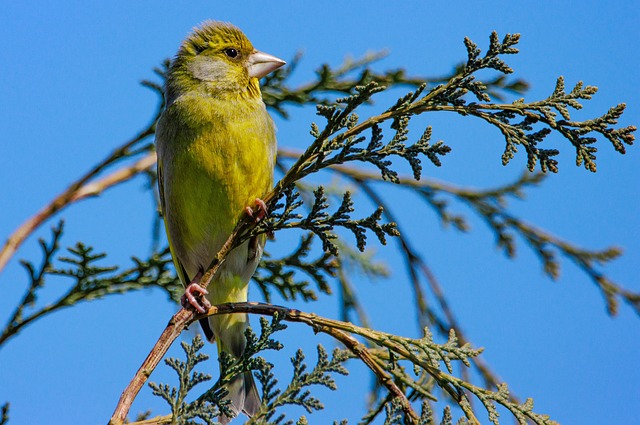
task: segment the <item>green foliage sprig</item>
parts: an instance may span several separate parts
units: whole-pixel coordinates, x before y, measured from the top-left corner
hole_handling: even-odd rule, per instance
[[[269,364],[263,359],[254,355],[266,350],[280,350],[283,346],[271,337],[273,333],[286,329],[286,325],[282,324],[280,319],[276,313],[270,323],[261,317],[261,333],[259,337],[249,328],[245,333],[246,347],[244,354],[236,360],[227,354],[220,357],[220,376],[214,385],[193,401],[186,401],[188,393],[197,385],[210,380],[211,376],[194,370],[198,364],[208,359],[208,355],[198,352],[203,348],[204,343],[199,336],[194,337],[191,344],[185,342],[181,343],[187,358],[185,362],[172,357],[164,362],[178,374],[179,380],[179,388],[173,387],[166,384],[149,383],[154,395],[161,397],[171,406],[171,423],[178,425],[197,424],[191,420],[198,418],[204,421],[208,425],[214,425],[216,418],[222,413],[230,417],[235,416],[226,398],[228,392],[223,388],[237,375],[248,371],[269,369],[273,366]]]
[[[284,300],[296,300],[299,295],[305,301],[317,300],[317,293],[310,288],[308,280],[297,280],[295,271],[302,272],[310,278],[321,293],[330,294],[332,290],[327,279],[336,275],[337,259],[325,250],[316,260],[306,261],[312,250],[313,232],[301,238],[300,245],[289,255],[280,259],[270,259],[268,253],[264,255],[252,280],[257,283],[266,302],[271,302],[271,294],[270,287],[275,288]]]
[[[312,396],[309,387],[317,384],[335,391],[338,387],[330,374],[335,373],[348,376],[348,370],[342,365],[350,356],[347,350],[334,349],[330,359],[323,346],[317,345],[317,363],[311,371],[307,373],[308,365],[304,362],[305,358],[303,351],[299,349],[291,360],[293,367],[293,375],[289,384],[282,390],[276,388],[278,381],[272,371],[272,364],[257,373],[256,376],[263,389],[262,397],[263,403],[260,410],[246,424],[277,425],[292,424],[292,420],[285,422],[285,414],[276,415],[278,408],[288,405],[302,406],[308,413],[325,408],[317,397]]]
[[[351,231],[355,237],[358,248],[363,252],[366,246],[366,230],[372,231],[382,244],[386,244],[386,236],[398,236],[394,223],[380,223],[383,211],[379,208],[369,216],[361,219],[352,219],[349,214],[354,211],[353,201],[349,192],[344,193],[341,204],[333,214],[326,213],[329,206],[322,185],[314,191],[314,201],[307,216],[305,218],[297,212],[302,205],[299,195],[294,186],[289,186],[283,194],[285,199],[284,203],[276,204],[274,208],[283,209],[282,213],[276,211],[266,220],[261,223],[251,232],[239,241],[239,243],[257,234],[279,230],[296,228],[310,231],[317,235],[322,242],[323,251],[333,256],[338,256],[338,246],[333,242],[338,237],[332,232],[335,227],[342,227]]]
[[[68,248],[68,256],[56,258],[60,245],[60,239],[63,233],[63,224],[61,221],[52,231],[51,241],[39,240],[40,247],[43,253],[41,264],[37,266],[27,260],[21,262],[29,277],[29,284],[22,299],[10,317],[0,337],[0,346],[30,323],[58,310],[69,307],[85,301],[90,301],[147,287],[159,287],[165,290],[172,299],[178,299],[183,291],[182,286],[173,271],[172,261],[168,249],[163,252],[152,254],[146,261],[133,256],[134,267],[124,268],[117,266],[105,266],[100,263],[106,257],[106,253],[96,253],[93,248],[79,242],[73,247]],[[41,307],[37,305],[39,294],[50,278],[59,277],[71,280],[71,285],[58,299]],[[67,267],[56,267],[56,260]]]
[[[610,141],[618,152],[625,153],[624,145],[634,144],[636,127],[632,126],[616,129],[609,126],[616,125],[625,108],[625,104],[619,104],[600,117],[580,122],[570,121],[568,107],[581,110],[582,106],[577,100],[588,100],[597,91],[597,87],[589,86],[584,88],[580,81],[570,93],[564,93],[564,79],[560,77],[551,96],[542,101],[527,103],[521,98],[510,104],[491,104],[468,102],[464,97],[471,92],[479,102],[489,102],[491,99],[484,84],[476,80],[473,74],[479,70],[489,68],[507,74],[514,72],[499,56],[519,52],[514,46],[519,42],[519,34],[507,34],[501,42],[495,32],[491,35],[489,48],[484,56],[480,56],[481,51],[470,39],[465,39],[468,56],[468,61],[458,74],[447,82],[434,88],[422,98],[413,102],[408,110],[412,113],[440,110],[479,117],[498,128],[504,136],[506,144],[502,159],[505,165],[512,159],[517,151],[517,146],[523,146],[527,154],[527,166],[532,172],[539,161],[542,172],[549,170],[557,173],[557,161],[553,158],[560,152],[556,149],[543,149],[537,147],[553,130],[569,140],[576,149],[576,165],[584,164],[589,171],[596,171],[595,156],[597,150],[592,144],[596,142],[596,138],[587,135],[593,132],[600,134]],[[535,123],[546,124],[539,130],[534,129]],[[557,121],[554,109],[565,119]],[[517,116],[523,119],[517,121]]]
[[[405,425],[405,417],[404,417],[401,405],[395,401],[390,401],[384,405],[385,417],[384,425]],[[416,425],[436,425],[436,419],[434,416],[433,410],[426,401],[422,403],[421,410],[421,415]],[[445,406],[441,418],[440,425],[453,425],[451,410],[449,406]],[[460,425],[465,425],[469,423],[465,418],[462,418],[455,424]],[[366,422],[361,422],[360,425],[361,425]]]
[[[347,350],[334,350],[331,360],[324,348],[319,345],[317,349],[318,355],[317,363],[311,371],[307,372],[308,367],[304,361],[305,357],[300,349],[291,360],[294,370],[291,382],[282,390],[276,388],[278,381],[272,372],[273,365],[254,355],[266,350],[280,350],[283,345],[271,338],[273,333],[286,329],[281,316],[275,313],[270,323],[261,317],[261,334],[258,338],[250,328],[246,331],[247,347],[242,357],[234,360],[229,355],[220,357],[220,378],[213,387],[192,402],[185,401],[188,394],[195,386],[211,379],[209,375],[194,371],[197,364],[208,359],[208,356],[198,352],[205,345],[198,335],[193,339],[192,344],[181,343],[187,358],[185,362],[174,358],[164,361],[179,375],[179,387],[175,388],[165,384],[150,383],[153,393],[167,401],[172,410],[172,425],[195,424],[192,420],[198,418],[211,425],[220,412],[231,415],[223,386],[239,373],[255,369],[257,379],[262,385],[262,405],[259,411],[249,420],[249,424],[291,424],[291,421],[284,422],[285,414],[276,415],[278,409],[288,405],[300,406],[310,413],[324,408],[320,400],[312,396],[308,388],[314,385],[319,385],[335,390],[337,386],[330,374],[335,373],[346,375],[349,373],[342,364],[350,357]]]
[[[262,334],[260,338],[255,337],[249,329],[247,333],[247,346],[250,350],[240,359],[231,362],[227,355],[221,358],[221,378],[215,386],[198,399],[205,400],[213,393],[216,404],[225,396],[220,392],[220,386],[238,373],[254,370],[263,386],[263,404],[260,411],[248,423],[283,424],[284,415],[275,416],[277,408],[287,404],[303,406],[308,412],[322,408],[322,404],[308,392],[301,390],[311,385],[322,385],[335,390],[335,383],[328,373],[347,373],[342,365],[348,358],[360,358],[376,373],[377,378],[395,387],[389,380],[392,375],[404,387],[415,390],[413,399],[433,399],[433,391],[425,391],[425,375],[445,391],[462,410],[470,423],[479,423],[466,394],[474,395],[485,408],[491,423],[498,424],[497,403],[512,413],[519,423],[524,425],[531,421],[536,424],[551,425],[555,423],[546,416],[533,412],[533,402],[529,399],[522,404],[511,399],[506,384],[500,384],[496,391],[484,389],[452,375],[452,362],[459,362],[468,367],[471,359],[478,356],[482,350],[473,348],[468,344],[461,345],[455,333],[451,332],[447,341],[443,344],[435,343],[429,330],[425,328],[423,337],[419,339],[409,338],[373,330],[299,311],[267,304],[247,303],[231,303],[212,307],[209,314],[224,314],[228,312],[246,312],[273,315],[271,325],[261,318]],[[284,391],[275,390],[275,377],[272,372],[272,366],[263,360],[249,357],[264,349],[280,348],[279,344],[270,338],[272,331],[284,329],[281,320],[304,323],[317,331],[327,333],[347,343],[348,350],[335,350],[331,361],[323,349],[319,346],[317,366],[308,374],[303,363],[304,357],[300,351],[293,357],[294,375],[290,384]],[[408,423],[419,424],[421,420],[406,403],[407,398],[403,395],[394,397],[398,401],[405,400],[402,404],[402,414]],[[351,335],[360,337],[375,345],[369,349],[356,342]],[[405,371],[405,363],[413,368],[413,376]],[[179,394],[179,390],[173,390],[165,394]],[[217,407],[225,411],[224,402]],[[369,424],[369,416],[364,419]]]
[[[187,425],[196,424],[195,419],[199,418],[208,425],[213,425],[218,422],[214,421],[220,412],[216,404],[198,399],[193,402],[187,402],[186,398],[189,392],[197,385],[210,380],[211,376],[194,370],[199,363],[207,360],[210,356],[199,352],[205,345],[199,336],[195,336],[190,345],[183,341],[181,345],[186,355],[186,361],[181,361],[175,358],[166,359],[165,364],[171,367],[178,374],[179,382],[179,388],[171,387],[166,384],[149,383],[154,395],[162,398],[170,405],[172,414],[171,425]],[[222,399],[216,401],[222,404]]]
[[[336,69],[327,64],[322,64],[316,72],[316,77],[312,82],[295,87],[288,85],[288,81],[302,59],[302,54],[296,54],[286,67],[280,68],[263,79],[261,87],[265,104],[270,108],[285,118],[289,117],[286,107],[290,105],[302,105],[315,104],[326,105],[333,104],[335,95],[351,95],[354,87],[367,85],[371,82],[375,82],[386,87],[405,86],[419,87],[425,84],[438,84],[446,82],[455,76],[460,74],[463,65],[456,66],[450,74],[438,77],[415,77],[407,76],[405,69],[398,69],[378,72],[371,66],[388,55],[386,51],[368,53],[357,59],[348,58]],[[529,88],[528,83],[521,79],[508,79],[504,76],[498,76],[484,82],[487,92],[496,99],[502,99],[506,93],[522,94]]]
[[[0,421],[0,425],[5,425],[8,423],[9,417],[9,409],[10,403],[6,403],[2,405],[1,412]]]

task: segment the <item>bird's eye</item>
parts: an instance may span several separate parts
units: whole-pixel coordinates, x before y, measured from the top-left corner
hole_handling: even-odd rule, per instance
[[[224,52],[229,58],[235,58],[238,56],[238,52],[236,49],[232,48],[227,48],[229,49],[225,49]]]

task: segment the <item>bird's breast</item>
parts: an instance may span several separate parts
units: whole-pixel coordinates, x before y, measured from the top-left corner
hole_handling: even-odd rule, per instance
[[[273,171],[275,151],[275,136],[273,124],[264,107],[251,109],[233,108],[233,105],[213,105],[205,110],[194,106],[188,115],[181,111],[172,111],[177,120],[171,131],[164,131],[168,123],[163,124],[164,137],[170,136],[171,140],[164,141],[157,151],[162,162],[165,203],[165,218],[174,249],[190,276],[194,274],[193,268],[206,267],[232,231],[246,206],[253,204],[255,199],[262,197],[269,191],[273,183]]]

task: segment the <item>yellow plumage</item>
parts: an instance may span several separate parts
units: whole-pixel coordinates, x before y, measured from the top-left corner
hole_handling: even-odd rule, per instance
[[[256,51],[241,31],[232,25],[215,22],[206,22],[186,39],[172,63],[167,77],[166,90],[167,105],[158,123],[156,134],[159,188],[166,229],[176,269],[183,283],[188,285],[207,268],[234,228],[245,208],[267,193],[272,186],[276,144],[274,125],[261,98],[258,79],[285,63],[275,57]],[[262,253],[264,237],[251,247],[246,243],[232,251],[210,285],[207,297],[212,304],[246,301],[248,284]],[[215,336],[219,349],[235,356],[241,355],[245,347],[244,332],[249,322],[246,313],[212,317],[202,325],[208,337]],[[228,389],[234,410],[252,414],[259,408],[260,401],[250,374],[235,378]]]

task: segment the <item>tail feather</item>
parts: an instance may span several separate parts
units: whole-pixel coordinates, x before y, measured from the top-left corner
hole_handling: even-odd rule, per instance
[[[261,406],[262,402],[260,397],[255,383],[254,378],[251,372],[245,372],[243,377],[244,379],[244,403],[243,407],[242,412],[248,416],[251,417],[256,414],[259,410]]]
[[[240,414],[241,412],[250,417],[257,413],[261,405],[261,400],[258,394],[255,382],[250,371],[234,377],[230,383],[225,387],[229,392],[227,399],[231,401],[230,408],[234,414],[234,417]],[[218,419],[222,425],[226,425],[231,421],[232,417],[221,414]]]
[[[244,332],[248,325],[248,318],[246,314],[232,314],[225,317],[210,317],[210,323],[214,329],[213,331],[219,352],[223,351],[237,358],[243,354],[246,344]],[[250,417],[257,413],[262,403],[251,370],[236,376],[225,386],[228,392],[226,399],[231,402],[229,406],[235,417],[241,413]],[[228,424],[232,418],[222,414],[217,418],[222,425]]]

